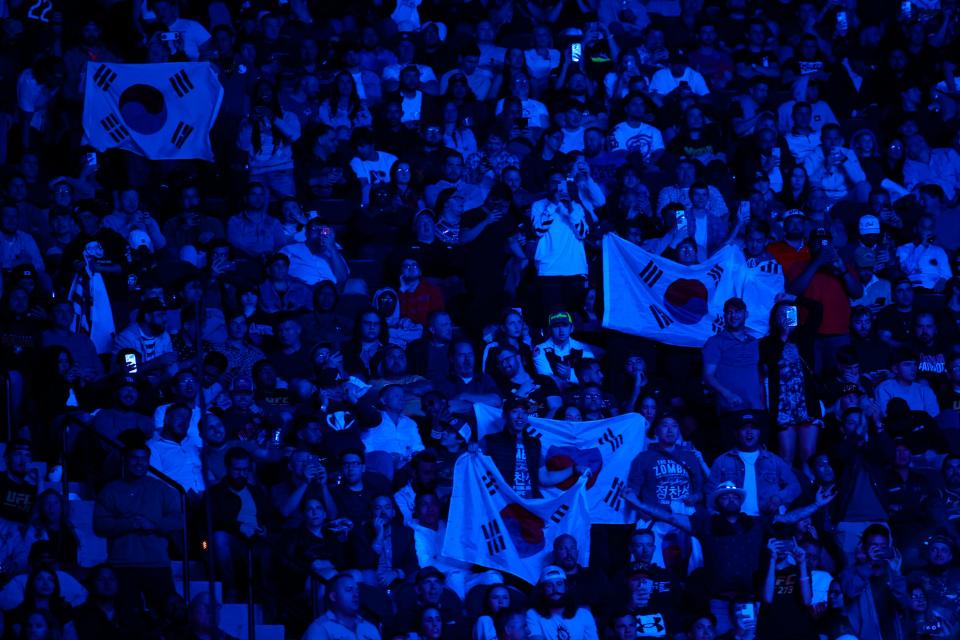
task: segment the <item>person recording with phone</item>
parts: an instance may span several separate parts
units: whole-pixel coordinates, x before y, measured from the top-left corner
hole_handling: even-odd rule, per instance
[[[815,389],[812,369],[814,337],[823,314],[822,306],[799,297],[795,303],[781,301],[775,304],[770,315],[770,329],[768,335],[760,340],[760,359],[767,385],[769,411],[777,426],[780,457],[791,466],[802,468],[815,452],[819,426],[822,422],[821,405]],[[799,319],[800,305],[806,314],[805,321],[801,324]]]
[[[863,287],[854,270],[845,263],[833,245],[831,232],[819,226],[809,236],[809,258],[801,257],[791,262],[784,272],[787,293],[817,302],[823,307],[823,317],[814,341],[814,358],[813,367],[816,372],[825,371],[834,365],[836,350],[849,342],[849,330],[851,309],[850,300],[862,297]]]
[[[803,640],[813,636],[813,620],[809,610],[812,600],[811,578],[808,570],[806,554],[795,538],[776,537],[768,539],[767,548],[769,555],[768,567],[761,592],[762,600],[765,606],[761,611],[758,621],[758,632],[761,637],[776,637],[785,640]]]
[[[334,229],[318,217],[308,221],[305,232],[306,241],[286,245],[281,251],[290,261],[288,274],[312,287],[322,281],[331,281],[341,289],[349,276],[349,268],[336,241]]]

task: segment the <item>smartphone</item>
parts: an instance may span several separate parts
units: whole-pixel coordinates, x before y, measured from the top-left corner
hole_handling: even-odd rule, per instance
[[[909,0],[904,0],[901,2],[900,13],[900,20],[910,20],[912,16],[912,2]]]
[[[160,40],[165,42],[169,42],[179,40],[181,36],[180,32],[160,32]]]
[[[845,36],[848,31],[848,18],[846,10],[839,10],[836,15],[836,34],[840,36]]]
[[[738,208],[738,219],[745,222],[750,220],[750,202],[745,200],[740,202]]]
[[[320,231],[321,233],[321,237],[326,238],[330,237],[332,231],[331,227],[327,226],[322,226]]]
[[[85,154],[85,162],[88,167],[96,167],[98,163],[97,154],[93,152]]]
[[[125,354],[124,359],[125,364],[127,368],[128,373],[138,373],[138,369],[137,356],[131,353],[132,354]]]
[[[794,327],[798,326],[798,310],[796,306],[790,305],[785,308],[785,315],[787,322],[787,326]]]
[[[687,231],[687,219],[686,215],[685,210],[678,210],[675,212],[676,218],[676,227],[678,231],[682,233]]]
[[[582,57],[582,44],[578,42],[571,44],[570,50],[571,58],[572,62],[580,62]]]

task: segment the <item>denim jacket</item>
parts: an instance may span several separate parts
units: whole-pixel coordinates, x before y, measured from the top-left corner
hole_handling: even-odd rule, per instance
[[[778,455],[761,448],[756,463],[756,480],[758,496],[758,505],[762,512],[769,500],[775,496],[779,497],[784,506],[788,506],[801,494],[801,487],[792,469]],[[744,485],[745,466],[735,449],[718,456],[712,465],[708,484],[712,489],[724,481],[732,481],[741,489]]]

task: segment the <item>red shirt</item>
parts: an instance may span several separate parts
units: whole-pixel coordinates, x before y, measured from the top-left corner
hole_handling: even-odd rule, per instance
[[[823,307],[823,319],[817,335],[827,336],[844,335],[849,332],[850,315],[851,311],[850,301],[842,280],[828,271],[819,270],[812,278],[802,296],[820,303]],[[811,261],[809,257],[803,260],[792,261],[790,268],[784,267],[784,274],[788,282],[794,280],[802,274]]]
[[[421,279],[416,289],[409,292],[398,291],[401,317],[406,317],[418,324],[425,325],[430,312],[444,310],[444,300],[442,292],[438,287]]]
[[[785,241],[779,241],[768,245],[767,250],[781,265],[785,274],[787,273],[794,263],[802,260],[806,266],[810,258],[809,248],[806,244],[798,251]]]

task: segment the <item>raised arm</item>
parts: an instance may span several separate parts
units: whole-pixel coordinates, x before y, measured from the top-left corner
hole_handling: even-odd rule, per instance
[[[624,499],[644,515],[654,520],[665,522],[688,533],[693,533],[692,523],[687,515],[674,514],[666,510],[643,503],[633,489],[627,488],[620,494]]]

